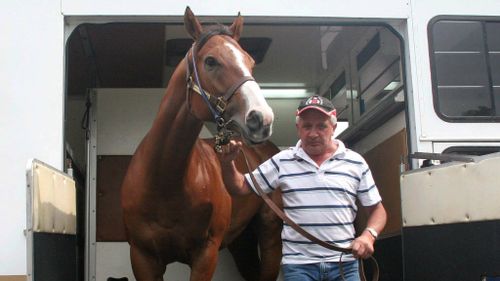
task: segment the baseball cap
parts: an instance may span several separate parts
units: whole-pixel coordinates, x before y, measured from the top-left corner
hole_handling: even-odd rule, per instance
[[[296,115],[298,116],[303,112],[310,109],[314,109],[319,111],[329,116],[337,117],[336,116],[336,110],[333,105],[333,103],[329,100],[320,96],[315,95],[307,98],[301,101],[297,109]]]

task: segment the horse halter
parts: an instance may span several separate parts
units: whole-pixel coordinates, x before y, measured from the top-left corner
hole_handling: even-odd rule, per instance
[[[196,43],[193,43],[192,49],[190,49],[192,60],[194,79],[190,71],[189,56],[189,50],[186,54],[185,60],[187,64],[186,71],[187,95],[189,94],[189,89],[199,94],[203,99],[213,116],[217,127],[217,133],[215,137],[215,145],[214,149],[218,152],[222,152],[222,145],[228,144],[233,133],[233,132],[227,129],[227,125],[232,121],[225,122],[223,115],[230,100],[239,88],[245,83],[249,81],[256,81],[252,76],[243,76],[238,80],[228,89],[224,95],[220,96],[216,96],[203,89],[199,80],[195,57]],[[214,34],[208,35],[213,37]]]

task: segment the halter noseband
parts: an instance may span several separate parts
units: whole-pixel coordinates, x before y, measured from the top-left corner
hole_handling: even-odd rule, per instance
[[[186,59],[186,71],[187,95],[189,94],[189,89],[199,94],[204,100],[212,114],[217,127],[217,134],[215,137],[215,150],[219,152],[222,148],[221,146],[229,143],[232,133],[226,129],[227,124],[230,123],[225,121],[223,117],[227,105],[229,101],[239,88],[245,83],[249,81],[256,81],[252,76],[243,76],[228,89],[224,95],[220,96],[216,96],[203,89],[199,80],[195,57],[196,43],[193,43],[192,49],[190,49],[192,60],[194,79],[190,71],[189,56],[189,50],[186,54],[185,61]]]

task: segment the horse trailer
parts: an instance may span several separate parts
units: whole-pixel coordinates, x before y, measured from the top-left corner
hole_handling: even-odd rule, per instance
[[[150,127],[173,71],[193,44],[183,24],[184,11],[188,5],[203,23],[230,24],[240,11],[244,19],[243,33],[239,43],[255,60],[254,76],[275,115],[271,141],[281,149],[296,145],[295,112],[300,99],[315,94],[327,97],[336,105],[339,122],[336,137],[365,157],[370,166],[388,214],[388,223],[375,244],[375,256],[380,266],[380,280],[420,281],[425,280],[500,280],[500,176],[500,47],[500,4],[495,0],[468,1],[464,0],[416,1],[388,0],[372,1],[250,1],[130,1],[64,0],[28,1],[4,1],[0,4],[1,64],[0,123],[1,215],[0,281],[93,281],[134,280],[120,207],[120,186],[131,156]],[[220,253],[214,280],[242,280],[228,251],[224,249]],[[189,280],[189,268],[180,262],[167,267],[164,280]],[[216,131],[215,125],[207,121],[199,137],[211,139]],[[367,218],[360,211],[355,225],[361,230]]]

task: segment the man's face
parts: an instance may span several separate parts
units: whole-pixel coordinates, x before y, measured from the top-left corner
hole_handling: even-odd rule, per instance
[[[302,143],[302,147],[309,156],[317,156],[329,152],[329,148],[331,148],[331,141],[336,125],[332,124],[330,117],[316,110],[310,109],[303,112],[300,116],[297,126],[298,135]]]

